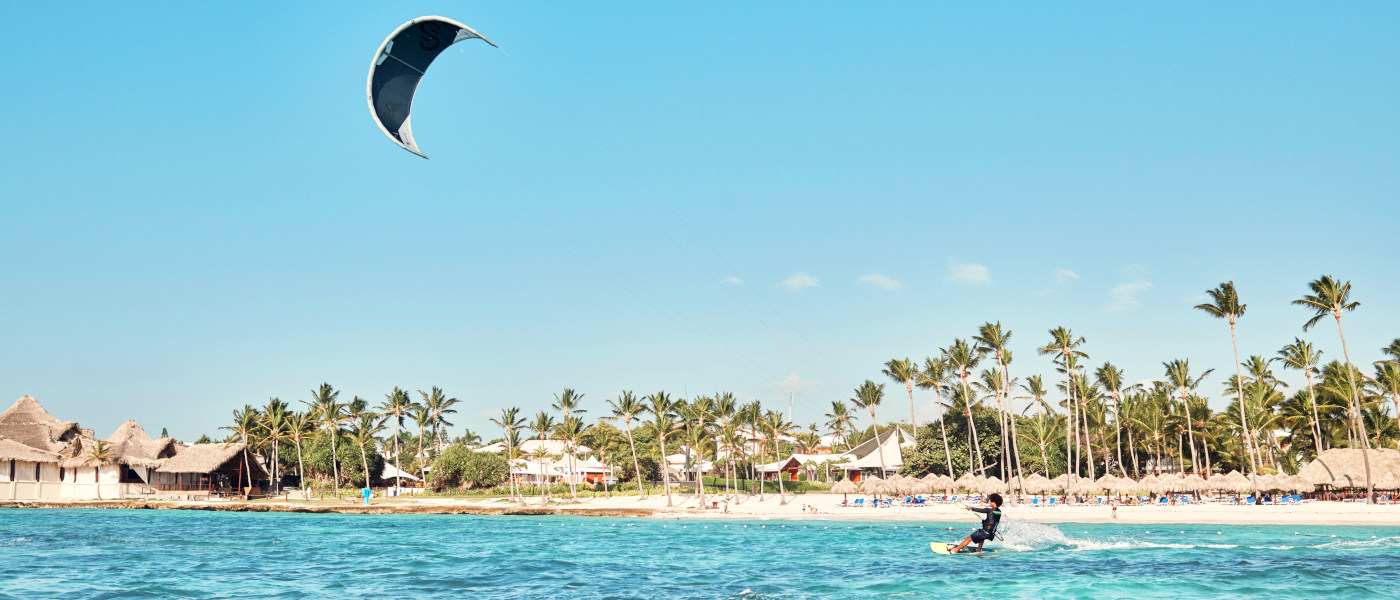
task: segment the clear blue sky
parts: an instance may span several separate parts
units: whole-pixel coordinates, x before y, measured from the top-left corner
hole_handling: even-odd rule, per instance
[[[781,405],[794,389],[798,423],[811,422],[892,357],[922,358],[993,319],[1014,331],[1012,376],[1054,372],[1034,351],[1058,324],[1086,337],[1092,366],[1111,359],[1133,380],[1161,376],[1161,361],[1182,357],[1217,372],[1206,387],[1218,409],[1231,359],[1227,326],[1191,308],[1209,287],[1233,278],[1249,308],[1240,326],[1241,354],[1271,354],[1301,332],[1306,311],[1287,305],[1323,272],[1351,280],[1363,308],[1347,318],[1353,359],[1369,362],[1400,329],[1395,233],[1400,222],[1400,4],[1200,3],[1163,7],[1132,3],[860,6],[847,3],[299,3],[34,4],[0,3],[5,141],[0,151],[0,401],[27,394],[105,436],[126,417],[186,439],[213,432],[242,404],[302,400],[322,381],[377,403],[395,385],[415,390],[437,385],[464,401],[457,423],[494,438],[483,414],[510,404],[537,411],[565,386],[582,390],[592,418],[619,389],[692,395],[723,390]],[[463,42],[435,61],[415,99],[413,125],[428,162],[395,147],[371,122],[363,93],[372,52],[399,23],[426,13],[462,19],[502,47]],[[893,385],[881,418],[908,417],[905,393]],[[1335,330],[1325,324],[1306,336],[1340,358]]]

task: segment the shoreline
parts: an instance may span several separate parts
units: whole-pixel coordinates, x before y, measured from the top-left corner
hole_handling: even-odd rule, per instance
[[[675,495],[673,507],[665,507],[665,496],[652,496],[644,500],[636,496],[585,499],[570,505],[524,506],[501,499],[397,498],[368,505],[344,503],[318,504],[295,501],[170,501],[141,499],[49,501],[0,501],[0,508],[89,508],[151,510],[184,510],[222,512],[267,512],[317,514],[458,514],[488,516],[560,516],[650,518],[669,520],[746,520],[901,522],[965,522],[971,519],[968,513],[950,504],[934,504],[917,507],[864,508],[836,507],[840,495],[824,494],[802,494],[781,505],[775,495],[764,499],[742,498],[727,511],[698,507],[697,497]],[[1202,524],[1222,525],[1400,526],[1400,505],[1372,505],[1338,502],[1310,502],[1299,505],[1265,506],[1214,504],[1166,506],[1120,506],[1116,520],[1109,506],[1034,506],[1027,504],[1010,504],[1004,508],[1008,517],[1038,523]]]

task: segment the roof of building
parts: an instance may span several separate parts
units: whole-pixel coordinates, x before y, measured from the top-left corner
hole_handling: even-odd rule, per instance
[[[0,414],[0,436],[39,450],[57,452],[67,446],[70,440],[83,434],[77,423],[61,421],[51,415],[31,396],[25,395],[18,400],[8,409]]]
[[[241,443],[207,443],[178,447],[174,456],[163,460],[157,471],[169,473],[193,473],[208,474],[219,470],[232,461],[238,461],[237,468],[242,468],[243,462],[240,458],[245,446]],[[253,479],[263,479],[269,476],[257,460],[253,460],[250,456],[247,462]]]

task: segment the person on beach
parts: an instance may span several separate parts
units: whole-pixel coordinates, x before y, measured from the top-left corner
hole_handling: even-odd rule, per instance
[[[985,542],[994,539],[996,529],[1002,515],[1000,508],[1002,504],[1002,498],[998,493],[993,493],[988,496],[989,508],[980,508],[963,506],[965,509],[984,514],[981,528],[975,531],[955,547],[949,548],[949,554],[956,554],[975,540],[977,544],[977,552],[981,552]]]

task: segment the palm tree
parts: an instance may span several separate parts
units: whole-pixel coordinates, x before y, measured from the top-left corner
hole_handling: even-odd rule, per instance
[[[290,414],[287,410],[287,405],[274,397],[269,402],[262,413],[263,417],[260,423],[262,438],[269,443],[272,468],[272,491],[280,490],[281,481],[280,462],[280,443],[288,438],[290,434],[289,427]]]
[[[719,433],[720,437],[720,443],[725,453],[727,470],[726,479],[726,497],[728,496],[729,484],[729,474],[733,475],[735,479],[735,498],[737,503],[737,474],[734,469],[737,458],[743,454],[744,450],[745,440],[738,428],[737,422],[731,421],[724,426]]]
[[[1208,369],[1198,377],[1192,377],[1190,373],[1189,359],[1180,359],[1163,363],[1166,379],[1179,394],[1187,417],[1185,421],[1189,446],[1190,447],[1193,471],[1199,472],[1200,469],[1191,421],[1188,397],[1214,369]]]
[[[975,462],[979,471],[985,475],[985,470],[971,407],[973,403],[972,393],[968,383],[971,370],[982,360],[982,355],[963,339],[955,339],[953,344],[947,348],[941,350],[943,354],[943,361],[954,368],[962,384],[963,402],[966,413],[969,442],[969,470],[974,464],[973,454],[976,456]]]
[[[409,416],[414,421],[418,428],[418,434],[417,438],[418,446],[418,451],[416,456],[420,469],[420,478],[426,482],[426,469],[427,455],[424,449],[424,441],[427,426],[433,422],[433,414],[428,407],[418,404],[413,404],[409,410]]]
[[[312,390],[312,398],[310,402],[303,401],[317,420],[322,430],[331,436],[331,462],[335,492],[338,498],[340,493],[339,487],[338,454],[336,444],[340,429],[340,424],[346,420],[344,404],[337,402],[339,391],[335,390],[327,383],[323,383],[319,388]]]
[[[902,359],[893,359],[887,362],[882,373],[898,383],[905,384],[910,401],[911,423],[915,430],[919,427],[915,414],[915,406],[913,394],[914,383],[919,370],[908,358]]]
[[[565,418],[555,427],[560,438],[565,444],[565,453],[570,465],[570,473],[567,479],[572,500],[577,501],[577,479],[576,470],[573,466],[579,439],[583,433],[584,427],[581,417],[570,416]]]
[[[644,478],[642,474],[637,456],[635,442],[632,435],[631,423],[644,408],[631,391],[623,390],[616,401],[610,399],[606,401],[612,410],[612,416],[603,419],[612,420],[619,419],[623,420],[624,425],[634,463],[634,469],[640,493],[640,500],[646,500],[646,494]]]
[[[374,446],[377,441],[376,436],[384,430],[383,420],[376,414],[367,412],[360,414],[351,433],[351,440],[359,447],[362,458],[362,466],[364,470],[364,487],[371,487],[372,477],[367,459],[367,449]]]
[[[1320,454],[1323,450],[1320,422],[1318,416],[1316,395],[1313,382],[1313,376],[1318,370],[1316,366],[1322,352],[1314,348],[1312,344],[1295,337],[1294,343],[1283,347],[1278,353],[1285,367],[1296,369],[1303,371],[1307,379],[1307,388],[1311,410],[1311,419],[1308,425],[1314,440],[1316,454]]]
[[[854,415],[851,414],[849,406],[843,402],[835,401],[831,401],[832,407],[832,412],[823,415],[828,418],[826,424],[833,435],[839,437],[843,445],[850,447],[849,440],[846,433],[848,429],[853,429]]]
[[[417,406],[411,400],[407,392],[396,386],[391,393],[386,395],[386,400],[377,407],[380,412],[393,423],[394,461],[396,472],[401,474],[399,435],[400,428],[413,407]],[[398,489],[402,478],[396,475],[395,480],[395,488]]]
[[[452,426],[451,422],[446,421],[445,416],[458,412],[452,407],[460,402],[455,398],[447,398],[442,389],[434,385],[429,392],[417,391],[423,399],[423,405],[428,408],[432,415],[433,421],[434,438],[436,442],[435,447],[440,449],[443,445],[442,432],[443,426]]]
[[[564,388],[562,394],[555,394],[555,402],[550,406],[554,409],[562,412],[566,421],[576,413],[583,413],[587,411],[579,408],[584,395],[570,388]],[[573,453],[566,453],[567,462],[569,473],[568,479],[570,483],[571,490],[573,490],[576,467],[576,462]],[[572,493],[576,500],[576,489]]]
[[[490,419],[492,423],[504,429],[508,456],[513,456],[509,464],[514,467],[515,443],[516,439],[515,431],[524,426],[525,420],[519,416],[520,409],[516,407],[502,409],[499,418]],[[524,495],[519,493],[513,476],[508,475],[511,495],[518,497],[520,504],[525,505]]]
[[[248,489],[252,488],[251,472],[248,457],[248,447],[254,444],[256,431],[259,427],[259,414],[256,408],[250,405],[246,405],[243,409],[233,411],[234,420],[232,425],[219,428],[231,432],[230,441],[237,441],[244,445],[243,453],[244,465],[244,470],[247,477]]]
[[[1008,460],[1003,474],[1009,478],[1013,461],[1018,482],[1024,482],[1021,466],[1015,422],[1010,405],[1009,393],[1012,386],[1012,380],[1009,375],[1008,366],[1011,361],[1010,351],[1008,347],[1012,332],[1008,330],[1003,330],[999,322],[995,324],[988,322],[980,326],[978,334],[973,338],[983,350],[992,352],[996,359],[1000,378],[997,387],[996,400],[998,404],[1003,454]]]
[[[114,453],[106,441],[101,440],[97,440],[93,446],[89,449],[83,464],[92,464],[94,467],[95,487],[97,495],[97,499],[101,501],[100,486],[100,465],[113,463],[115,459]]]
[[[785,419],[781,412],[771,411],[766,414],[763,426],[767,435],[775,441],[775,454],[777,449],[777,441],[786,436],[790,437],[793,430],[793,424]],[[780,505],[786,505],[785,491],[783,479],[783,473],[780,469],[777,475],[780,492]],[[779,455],[778,460],[782,460]]]
[[[883,454],[883,444],[879,438],[880,434],[875,409],[883,400],[884,394],[884,384],[876,384],[872,381],[867,379],[860,387],[855,389],[856,397],[849,400],[855,407],[868,410],[872,419],[872,429],[874,433],[874,439],[881,466],[881,477],[887,476],[888,472]],[[895,435],[899,435],[896,430]]]
[[[1350,360],[1341,320],[1342,312],[1354,310],[1359,307],[1359,302],[1350,301],[1351,282],[1342,282],[1329,275],[1325,275],[1309,283],[1311,293],[1291,303],[1315,310],[1315,315],[1304,324],[1303,331],[1308,330],[1326,316],[1331,315],[1336,321],[1347,367],[1347,378],[1351,393],[1351,398],[1356,424],[1362,443],[1362,450],[1369,450],[1370,446],[1361,412],[1359,395],[1353,374],[1354,368]],[[1374,503],[1374,486],[1371,475],[1369,452],[1362,452],[1366,478],[1368,503]]]
[[[947,364],[941,359],[926,357],[923,369],[919,373],[915,384],[922,389],[933,389],[936,396],[936,404],[940,433],[945,451],[945,459],[949,477],[956,477],[951,462],[951,454],[943,414],[944,407],[941,395],[941,390],[947,379]]]
[[[1052,341],[1036,351],[1042,355],[1055,355],[1054,361],[1061,364],[1065,367],[1065,380],[1064,385],[1067,395],[1067,434],[1066,439],[1067,473],[1073,472],[1077,474],[1077,463],[1073,457],[1073,450],[1078,444],[1071,441],[1075,436],[1071,432],[1077,428],[1076,419],[1071,413],[1071,407],[1075,406],[1072,396],[1070,381],[1073,377],[1073,357],[1087,358],[1087,354],[1076,348],[1086,342],[1084,337],[1075,337],[1067,327],[1057,327],[1049,331]]]
[[[1376,364],[1377,373],[1375,379],[1377,388],[1381,395],[1389,394],[1395,407],[1396,418],[1400,420],[1400,364],[1392,361],[1383,361]]]
[[[1121,426],[1120,395],[1122,391],[1122,382],[1123,372],[1109,362],[1105,362],[1095,373],[1096,380],[1100,387],[1109,393],[1113,401],[1114,407],[1114,425],[1116,458],[1121,472],[1125,477],[1127,474],[1123,467],[1121,436]]]
[[[682,420],[690,425],[689,454],[696,455],[696,479],[700,505],[704,506],[705,498],[703,488],[703,476],[699,471],[698,465],[703,464],[703,455],[699,447],[700,442],[708,438],[707,421],[711,418],[714,407],[714,402],[712,398],[702,396],[687,404],[680,405],[677,411]]]
[[[299,480],[304,492],[304,499],[309,500],[310,489],[307,484],[302,451],[302,440],[307,438],[314,429],[314,425],[309,415],[304,413],[294,412],[289,417],[287,423],[288,438],[294,443],[297,453]]]
[[[666,451],[666,441],[668,433],[676,428],[674,413],[676,404],[666,392],[658,392],[646,397],[648,404],[645,408],[652,416],[651,425],[657,433],[660,446],[663,486],[667,499],[667,507],[673,506],[670,488],[669,469]]]
[[[1206,291],[1212,302],[1197,305],[1194,307],[1215,317],[1226,319],[1230,327],[1237,375],[1236,386],[1240,424],[1244,432],[1245,445],[1244,449],[1249,456],[1252,473],[1258,473],[1258,449],[1250,444],[1254,437],[1249,430],[1245,414],[1243,391],[1240,380],[1240,364],[1235,327],[1238,319],[1245,313],[1246,305],[1240,303],[1233,281],[1227,281],[1212,289]]]
[[[536,415],[534,420],[530,423],[529,428],[535,433],[536,439],[541,442],[533,455],[537,462],[542,486],[541,493],[541,506],[545,505],[549,484],[544,471],[544,459],[549,455],[543,443],[550,435],[556,431],[556,426],[552,416],[546,411],[541,410]]]

